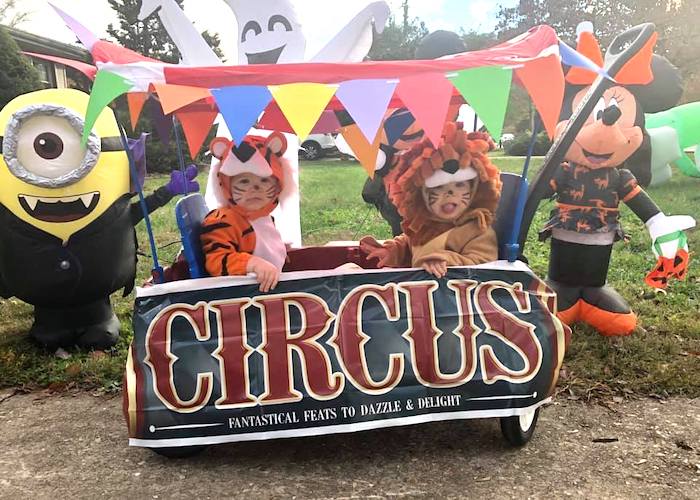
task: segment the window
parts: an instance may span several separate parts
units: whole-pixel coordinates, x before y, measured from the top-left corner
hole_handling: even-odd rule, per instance
[[[56,82],[55,69],[53,63],[46,61],[37,60],[32,58],[32,64],[36,69],[39,75],[39,78],[44,88],[56,88]]]

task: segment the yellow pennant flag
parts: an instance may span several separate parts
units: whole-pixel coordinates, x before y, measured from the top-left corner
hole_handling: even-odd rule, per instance
[[[278,105],[298,137],[302,141],[308,136],[319,119],[322,113],[334,95],[337,89],[337,85],[330,85],[311,83],[296,83],[277,86],[270,86],[269,89]]]

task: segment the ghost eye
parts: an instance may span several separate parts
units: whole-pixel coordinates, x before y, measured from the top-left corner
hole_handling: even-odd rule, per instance
[[[242,33],[241,42],[246,42],[250,32],[253,32],[253,36],[261,35],[262,31],[260,24],[255,21],[248,21],[243,28]]]
[[[281,25],[287,32],[292,31],[292,27],[290,23],[287,18],[281,15],[274,15],[269,19],[268,26],[268,31],[276,31],[276,26]]]

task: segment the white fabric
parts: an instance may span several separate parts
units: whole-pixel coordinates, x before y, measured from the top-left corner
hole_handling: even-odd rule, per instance
[[[453,175],[443,170],[439,170],[432,174],[425,182],[425,186],[428,188],[433,188],[453,182],[461,182],[470,180],[476,178],[478,174],[476,170],[471,166],[464,168],[459,168]]]
[[[647,220],[646,225],[652,240],[652,250],[655,256],[659,257],[654,244],[659,237],[695,227],[696,223],[695,219],[688,215],[668,216],[662,213],[660,213]],[[660,244],[662,256],[669,259],[673,258],[681,247],[679,247],[679,241],[677,239]],[[687,251],[688,247],[685,244],[682,248]]]
[[[287,254],[285,245],[280,234],[277,230],[271,216],[265,216],[250,222],[255,232],[256,240],[256,246],[253,255],[261,258],[271,263],[281,271],[285,263]]]

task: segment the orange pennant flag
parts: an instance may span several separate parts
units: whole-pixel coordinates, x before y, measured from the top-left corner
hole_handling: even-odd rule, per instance
[[[175,115],[181,125],[187,141],[190,153],[190,157],[194,159],[201,149],[207,137],[218,114],[216,109],[200,109],[192,110],[185,109],[175,113]]]
[[[557,55],[553,54],[547,57],[526,62],[524,66],[515,70],[517,77],[528,92],[543,121],[545,128],[550,138],[554,137],[556,126],[559,121],[565,90],[565,80],[561,68],[561,63]]]
[[[132,131],[135,131],[137,126],[138,121],[146,101],[148,100],[149,94],[145,92],[136,92],[132,93],[127,93],[127,101],[130,115],[130,119]]]
[[[164,115],[172,114],[171,113],[199,100],[211,97],[210,91],[205,88],[166,84],[153,84],[153,87],[156,91],[160,100]]]
[[[373,178],[375,173],[377,157],[380,148],[381,128],[378,132],[372,144],[371,145],[357,124],[340,128],[340,132],[357,159],[367,172],[369,176]]]

